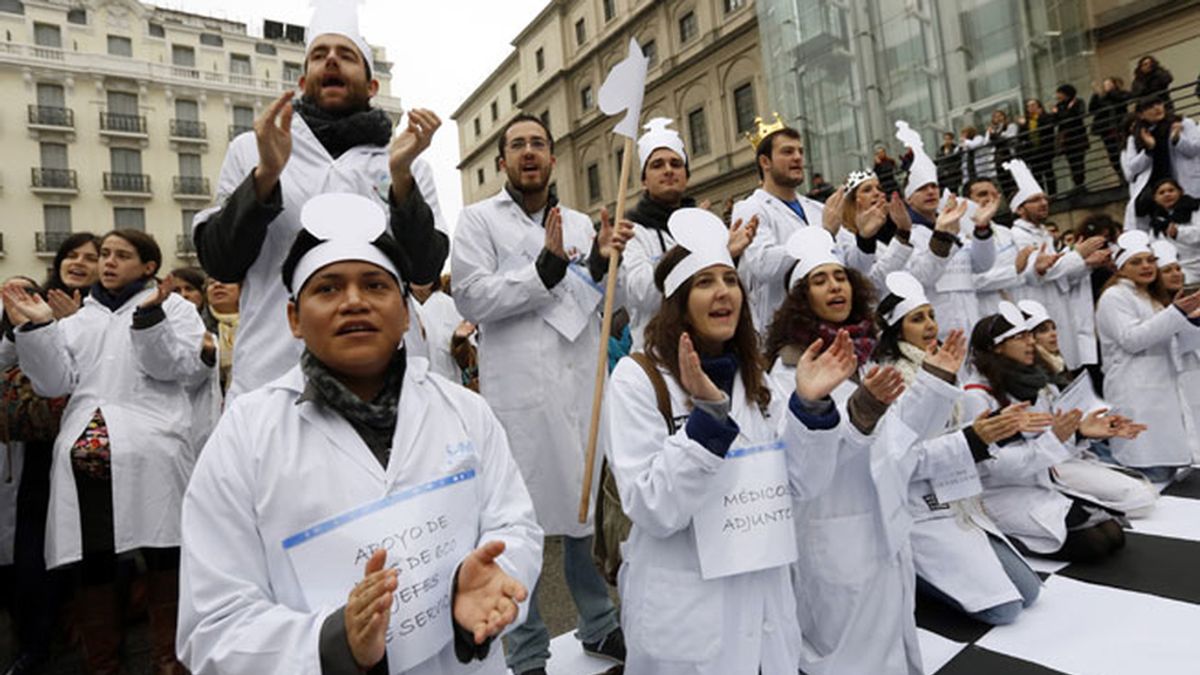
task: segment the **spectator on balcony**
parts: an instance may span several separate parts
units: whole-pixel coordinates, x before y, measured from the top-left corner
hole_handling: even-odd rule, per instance
[[[1035,98],[1030,98],[1025,101],[1025,115],[1017,118],[1020,135],[1018,154],[1026,163],[1036,182],[1044,188],[1046,194],[1053,197],[1057,192],[1057,184],[1053,169],[1054,147],[1054,121],[1052,116],[1048,115],[1041,101]]]
[[[367,195],[390,214],[390,230],[401,246],[411,267],[404,276],[414,283],[431,283],[440,272],[450,247],[440,215],[431,169],[419,155],[428,147],[441,121],[432,111],[416,108],[408,110],[407,125],[393,139],[393,126],[385,110],[370,106],[380,84],[373,76],[372,52],[357,30],[357,16],[330,17],[318,12],[308,29],[304,72],[298,81],[299,99],[292,90],[281,95],[255,122],[253,134],[245,133],[232,140],[218,180],[216,206],[195,216],[194,233],[198,258],[208,273],[221,281],[242,283],[241,331],[235,349],[231,398],[282,376],[298,359],[303,347],[288,328],[285,311],[287,295],[277,272],[300,226],[298,219],[302,204],[319,193],[337,191]],[[340,3],[336,12],[356,12],[356,3]]]
[[[1130,91],[1133,97],[1139,99],[1156,96],[1163,100],[1168,112],[1174,109],[1168,90],[1173,81],[1173,76],[1170,71],[1163,67],[1154,56],[1146,55],[1140,59],[1134,72]]]
[[[821,173],[814,173],[812,178],[811,187],[807,195],[811,199],[823,203],[835,192],[835,187],[830,183],[826,181]]]
[[[939,185],[945,188],[957,193],[963,182],[961,151],[953,132],[946,132],[942,134],[943,141],[937,152],[936,161]]]
[[[1121,149],[1125,137],[1128,111],[1128,104],[1131,94],[1124,89],[1123,81],[1117,77],[1108,77],[1099,83],[1093,82],[1093,93],[1088,105],[1088,111],[1092,116],[1092,134],[1100,138],[1104,144],[1108,158],[1123,185],[1125,181],[1120,164]]]
[[[1175,178],[1185,194],[1200,195],[1200,128],[1193,119],[1179,117],[1168,111],[1166,102],[1160,98],[1139,99],[1136,108],[1136,117],[1121,157],[1123,173],[1130,186],[1130,199],[1126,207],[1125,228],[1146,230],[1153,200],[1152,186],[1166,178]]]
[[[960,139],[960,147],[962,151],[962,172],[968,182],[981,177],[991,177],[994,168],[991,149],[988,145],[988,139],[986,135],[979,133],[976,127],[968,126],[962,129]]]
[[[1005,193],[1010,193],[1016,188],[1008,172],[999,170],[1004,163],[1014,158],[1015,145],[1019,132],[1018,126],[1010,120],[1005,109],[995,109],[992,114],[990,123],[985,133],[992,149],[991,166],[986,176],[998,178]]]
[[[879,181],[881,188],[887,196],[899,191],[899,187],[896,176],[897,165],[894,159],[889,157],[885,146],[881,145],[876,147],[873,170]]]
[[[47,299],[55,313],[55,318],[61,319],[69,316],[79,309],[83,301],[90,293],[93,285],[97,283],[100,275],[99,254],[99,239],[91,232],[80,232],[69,235],[58,247],[44,287],[47,294]]]
[[[1085,107],[1082,101],[1078,98],[1076,89],[1072,84],[1063,83],[1055,91],[1056,103],[1051,110],[1057,131],[1056,141],[1057,145],[1069,164],[1074,192],[1083,191],[1086,178],[1085,157],[1089,143],[1084,119]]]

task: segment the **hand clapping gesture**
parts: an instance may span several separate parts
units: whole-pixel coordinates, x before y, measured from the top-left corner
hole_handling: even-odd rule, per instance
[[[932,344],[927,347],[926,352],[925,363],[950,373],[957,373],[961,367],[967,353],[967,341],[964,331],[960,329],[953,329],[942,344]]]
[[[717,387],[703,370],[701,366],[699,356],[687,332],[680,335],[679,352],[680,383],[683,388],[694,400],[710,402],[719,402],[725,399],[725,394]]]
[[[623,219],[617,222],[615,227],[606,206],[600,212],[601,226],[597,235],[597,242],[600,255],[607,260],[615,252],[618,257],[622,254],[627,242],[633,238],[634,234],[633,223]],[[560,220],[560,232],[561,230],[561,218]]]
[[[429,109],[415,108],[407,112],[407,124],[403,131],[392,139],[389,149],[389,169],[392,181],[392,196],[396,202],[401,202],[406,198],[413,185],[411,174],[412,164],[419,155],[430,146],[433,136],[441,125],[441,119]]]
[[[544,243],[544,248],[554,255],[564,260],[568,259],[564,248],[561,213],[559,209],[556,207],[551,209],[546,218],[545,226]]]
[[[845,191],[844,187],[839,187],[826,201],[822,211],[822,225],[831,235],[836,237],[838,231],[841,225],[841,214],[842,208],[845,198]]]
[[[976,434],[981,440],[989,445],[1010,437],[1022,431],[1022,424],[1025,412],[1029,405],[1028,403],[1019,403],[1007,407],[993,416],[989,410],[984,412],[976,418],[972,425]]]
[[[386,550],[376,550],[366,564],[363,578],[350,593],[343,614],[347,638],[355,663],[364,671],[369,670],[385,657],[387,629],[398,573],[396,569],[385,569]]]
[[[255,189],[259,201],[265,201],[273,190],[290,156],[292,149],[291,125],[295,109],[291,103],[296,91],[287,91],[277,98],[254,123],[254,129],[259,159],[254,174]]]
[[[956,196],[952,194],[947,202],[946,207],[938,214],[934,228],[936,231],[949,233],[957,236],[960,230],[960,221],[965,214],[968,207],[968,200],[959,200]]]
[[[911,215],[905,203],[896,192],[891,194],[888,204],[888,215],[899,231],[907,232],[911,232],[912,226],[912,222]]]
[[[822,400],[856,371],[858,363],[848,331],[840,330],[830,347],[822,353],[823,341],[819,339],[813,342],[800,358],[796,368],[796,393],[802,400],[813,401]]]
[[[876,400],[885,405],[889,405],[899,398],[905,389],[903,377],[897,369],[891,366],[881,367],[877,365],[871,368],[863,379],[862,385]]]
[[[1200,290],[1189,295],[1185,295],[1181,290],[1174,300],[1174,305],[1190,319],[1200,318]]]
[[[3,288],[3,294],[4,308],[14,326],[20,326],[30,322],[37,324],[49,323],[54,320],[54,314],[52,308],[38,294],[27,291],[23,281],[18,279],[8,282]]]
[[[734,222],[730,229],[729,238],[728,249],[732,258],[736,259],[740,257],[753,241],[756,235],[759,222],[758,216],[756,215],[751,217],[749,221],[743,225],[741,218]]]
[[[82,298],[79,290],[75,290],[71,296],[62,290],[58,289],[51,289],[47,295],[48,303],[51,307],[56,319],[66,318],[79,310],[82,304]]]
[[[175,291],[176,285],[175,278],[169,275],[155,287],[155,293],[139,304],[139,309],[147,309],[162,305],[170,294]]]
[[[888,213],[887,212],[888,206],[887,202],[880,202],[856,213],[855,222],[855,226],[858,235],[865,239],[871,239],[878,233],[886,221]]]
[[[475,549],[463,562],[458,570],[457,592],[454,598],[453,615],[458,625],[472,632],[475,644],[481,644],[489,638],[494,637],[515,620],[518,614],[518,604],[527,598],[527,589],[518,581],[506,573],[495,561],[504,551],[506,545],[501,541],[490,541]]]

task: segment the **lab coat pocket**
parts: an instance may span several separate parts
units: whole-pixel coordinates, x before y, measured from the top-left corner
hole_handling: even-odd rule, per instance
[[[633,639],[640,643],[641,649],[656,660],[702,663],[712,660],[720,652],[723,615],[723,588],[720,582],[702,580],[698,570],[671,570],[651,567],[645,570],[643,592],[639,602],[641,610],[632,627]]]

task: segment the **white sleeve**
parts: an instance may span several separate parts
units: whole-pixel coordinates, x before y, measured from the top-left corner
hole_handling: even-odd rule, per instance
[[[179,382],[189,389],[201,384],[214,370],[203,362],[200,356],[205,329],[202,319],[191,303],[173,294],[162,303],[166,318],[155,325],[141,329],[130,327],[134,359],[142,373],[149,378],[166,382]]]
[[[914,250],[907,263],[907,269],[926,289],[933,288],[936,282],[940,279],[955,252],[953,248],[948,256],[942,257],[935,254],[930,247],[932,240],[932,230],[923,226],[914,225],[910,240]]]
[[[995,242],[996,236],[994,231],[991,236],[985,239],[980,239],[973,237],[970,242],[970,255],[972,272],[976,274],[983,273],[992,268],[996,261],[996,247]]]
[[[1117,289],[1110,289],[1101,296],[1095,316],[1097,332],[1114,340],[1121,349],[1129,353],[1136,354],[1168,341],[1177,333],[1191,328],[1189,321],[1175,306],[1169,306],[1157,312],[1149,319],[1140,319],[1134,309],[1133,303],[1144,301],[1132,297],[1127,293],[1113,292]]]
[[[655,265],[652,240],[657,238],[653,230],[637,224],[634,238],[628,243],[621,259],[618,281],[627,305],[647,316],[653,315],[658,310],[663,296],[654,283],[654,275]]]
[[[44,397],[57,397],[72,394],[79,381],[79,372],[74,355],[69,348],[62,321],[55,320],[48,325],[28,331],[17,329],[14,333],[16,340],[16,351],[22,371],[28,378],[35,393]]]
[[[767,288],[774,284],[782,285],[784,276],[794,263],[794,259],[786,253],[786,241],[776,241],[777,237],[765,214],[761,213],[748,199],[734,205],[732,219],[748,222],[751,217],[758,215],[760,219],[760,225],[754,239],[744,252],[738,263],[739,276],[748,281],[751,288]]]
[[[1131,184],[1135,182],[1139,174],[1143,173],[1151,168],[1151,160],[1149,156],[1145,151],[1137,149],[1135,139],[1131,136],[1127,141],[1126,148],[1122,151],[1120,159],[1122,169],[1126,181]]]

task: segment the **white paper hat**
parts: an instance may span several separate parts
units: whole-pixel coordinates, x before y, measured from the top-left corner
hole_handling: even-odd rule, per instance
[[[846,180],[844,187],[846,192],[852,191],[862,184],[869,180],[877,178],[876,174],[870,169],[858,170],[850,172]]]
[[[1156,240],[1151,245],[1151,250],[1157,259],[1157,266],[1161,269],[1170,265],[1178,263],[1178,249],[1172,242],[1164,240]]]
[[[909,171],[904,193],[906,200],[918,189],[931,183],[937,184],[938,180],[936,165],[924,150],[924,143],[918,132],[912,129],[906,121],[901,120],[895,123],[897,130],[895,137],[913,151],[913,158]]]
[[[1034,300],[1022,300],[1017,303],[1018,307],[1027,318],[1026,324],[1027,330],[1034,330],[1043,323],[1047,321],[1053,321],[1043,304]]]
[[[306,39],[305,50],[307,54],[316,38],[322,35],[330,34],[341,35],[351,40],[358,48],[371,73],[375,73],[372,49],[360,33],[358,11],[358,0],[316,0],[313,14],[305,34]]]
[[[1043,190],[1024,161],[1016,159],[1003,163],[1003,168],[1009,171],[1015,181],[1017,190],[1010,202],[1010,208],[1014,211],[1031,198],[1040,194],[1045,194]]]
[[[715,265],[723,265],[736,268],[728,249],[729,232],[721,219],[709,211],[701,208],[681,208],[672,213],[668,221],[668,229],[676,244],[690,252],[668,274],[664,282],[664,295],[669,298],[691,277],[702,270]]]
[[[786,253],[797,260],[788,282],[788,288],[791,289],[814,269],[825,264],[834,264],[844,267],[844,263],[837,254],[832,236],[823,227],[810,226],[800,228],[789,237],[785,247]]]
[[[388,271],[399,282],[402,278],[393,261],[372,243],[387,231],[387,217],[382,208],[374,201],[361,195],[348,193],[325,193],[313,197],[302,207],[300,217],[302,227],[322,242],[304,254],[298,262],[291,278],[292,295],[297,296],[307,280],[321,269],[333,263],[347,261],[361,261],[374,264]]]
[[[688,160],[683,140],[677,131],[667,127],[674,121],[668,118],[660,117],[649,120],[643,127],[648,131],[640,137],[637,143],[641,168],[643,169],[654,151],[661,148],[667,148],[677,153],[686,164]]]
[[[887,314],[882,317],[889,326],[897,324],[910,312],[924,305],[930,304],[925,294],[922,284],[910,273],[902,271],[895,271],[888,274],[885,280],[885,284],[889,294],[897,296],[901,301]]]
[[[1008,301],[1000,301],[998,308],[998,314],[1010,325],[1009,329],[998,335],[993,338],[993,345],[998,345],[1010,338],[1030,330],[1025,314],[1014,304]]]
[[[1144,253],[1152,253],[1149,237],[1146,232],[1138,230],[1133,230],[1122,233],[1117,241],[1116,267],[1120,269],[1134,256]]]

